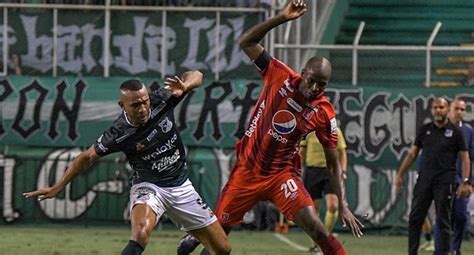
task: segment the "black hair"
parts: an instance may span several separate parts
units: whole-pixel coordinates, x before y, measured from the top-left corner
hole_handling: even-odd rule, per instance
[[[131,80],[127,80],[121,84],[120,89],[121,90],[137,91],[143,88],[144,86],[144,84],[140,81],[136,79],[129,79]]]

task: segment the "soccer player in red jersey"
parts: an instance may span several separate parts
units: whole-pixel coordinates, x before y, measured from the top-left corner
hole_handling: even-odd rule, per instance
[[[284,8],[280,14],[256,25],[244,33],[240,38],[239,44],[242,49],[256,65],[263,78],[264,85],[250,119],[248,127],[243,137],[236,145],[237,162],[225,187],[222,192],[215,211],[219,221],[228,234],[232,226],[240,223],[245,213],[251,209],[258,201],[268,200],[275,204],[286,217],[304,229],[319,246],[324,254],[338,255],[347,253],[339,242],[327,231],[317,215],[311,198],[300,179],[301,168],[298,150],[300,140],[307,134],[314,131],[323,145],[331,184],[338,197],[342,222],[351,228],[353,235],[361,237],[363,224],[351,213],[346,200],[341,170],[338,161],[335,109],[323,94],[332,73],[330,62],[326,58],[313,57],[307,62],[300,75],[285,64],[269,55],[259,43],[270,30],[279,25],[302,16],[306,9],[306,4],[301,0],[293,0]],[[178,254],[189,254],[199,242],[191,236],[186,236],[179,243]]]

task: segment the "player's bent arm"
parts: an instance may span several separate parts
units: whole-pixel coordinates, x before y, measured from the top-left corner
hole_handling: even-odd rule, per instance
[[[57,183],[50,187],[31,192],[24,193],[23,195],[26,197],[31,197],[38,196],[38,199],[41,200],[54,197],[60,191],[76,176],[83,171],[91,167],[101,156],[95,152],[94,146],[92,146],[79,154],[72,162],[68,167],[66,171],[62,177]]]
[[[251,28],[241,35],[239,39],[239,45],[246,55],[252,60],[256,60],[264,50],[263,46],[259,44],[265,35],[271,30],[279,25],[291,20],[295,19],[303,15],[306,10],[306,5],[303,1],[299,0],[293,0],[284,8],[280,14],[264,21],[259,23]]]
[[[344,181],[341,168],[338,157],[338,150],[335,148],[330,148],[324,147],[324,151],[326,159],[326,165],[329,176],[329,181],[332,188],[336,193],[339,199],[339,208],[349,207],[346,199]]]

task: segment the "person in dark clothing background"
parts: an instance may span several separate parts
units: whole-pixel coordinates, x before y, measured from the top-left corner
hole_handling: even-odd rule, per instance
[[[437,98],[432,101],[431,110],[433,121],[422,126],[417,133],[414,144],[399,168],[395,181],[397,190],[401,190],[403,183],[403,175],[418,156],[419,151],[422,149],[422,156],[423,158],[419,173],[413,193],[413,199],[411,211],[409,217],[409,237],[408,250],[410,255],[417,254],[420,241],[421,228],[431,203],[434,200],[436,211],[436,222],[440,231],[440,243],[433,254],[448,254],[450,250],[451,214],[455,175],[456,171],[456,162],[459,156],[462,166],[463,183],[457,189],[456,195],[460,197],[465,197],[470,195],[471,189],[469,181],[469,158],[467,146],[460,128],[450,122],[447,117],[448,113],[448,101],[443,98]]]
[[[452,210],[452,227],[453,231],[451,241],[451,249],[454,255],[461,255],[461,245],[467,229],[468,214],[467,207],[469,201],[469,197],[461,197],[463,198],[456,197],[454,200]],[[466,113],[466,102],[460,98],[456,98],[451,102],[448,117],[451,122],[462,130],[466,144],[468,148],[471,161],[469,165],[470,173],[469,177],[471,177],[472,164],[472,160],[474,156],[473,135],[473,127],[463,120]],[[472,183],[472,179],[468,180],[463,180],[463,172],[459,158],[456,169],[455,183],[456,187],[460,186],[464,181]],[[441,243],[441,239],[439,235],[439,228],[435,225],[434,231],[435,237],[435,244]]]

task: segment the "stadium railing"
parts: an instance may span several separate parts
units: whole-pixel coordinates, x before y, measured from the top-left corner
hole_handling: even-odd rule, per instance
[[[360,45],[359,42],[364,30],[365,22],[361,20],[356,34],[351,45],[347,44],[306,44],[282,43],[277,43],[271,42],[273,49],[283,51],[282,57],[283,61],[292,63],[292,59],[288,57],[288,52],[294,50],[296,55],[295,57],[296,61],[293,62],[297,70],[301,70],[303,61],[299,61],[305,53],[305,51],[313,53],[326,50],[336,52],[338,51],[345,52],[351,51],[352,55],[350,59],[352,71],[350,83],[351,82],[355,87],[359,82],[360,69],[359,71],[360,57],[361,53],[374,52],[397,52],[401,54],[406,53],[423,53],[425,62],[424,79],[423,85],[427,87],[431,87],[432,81],[433,63],[432,56],[434,52],[462,53],[466,55],[474,53],[474,46],[470,45],[462,46],[434,46],[433,43],[443,23],[438,22],[432,31],[430,36],[424,45]],[[377,59],[376,57],[372,56],[373,61]]]
[[[377,71],[382,78],[374,81],[383,81],[392,76],[400,78],[398,82],[402,83],[406,81],[419,80],[419,84],[427,87],[431,86],[434,74],[439,82],[440,78],[437,70],[433,70],[434,62],[440,60],[442,52],[457,55],[470,55],[474,50],[474,46],[470,45],[456,46],[438,46],[432,45],[443,23],[438,22],[432,31],[425,45],[362,45],[358,43],[364,32],[365,22],[361,22],[352,44],[319,44],[317,38],[327,19],[324,15],[330,15],[334,1],[327,0],[317,4],[311,1],[310,8],[311,15],[305,15],[304,19],[298,19],[271,31],[270,36],[265,38],[265,44],[270,53],[288,63],[297,70],[301,70],[306,59],[315,54],[324,55],[341,52],[345,54],[343,60],[339,59],[336,61],[346,61],[340,64],[349,68],[344,69],[338,67],[339,62],[333,63],[337,75],[333,75],[333,81],[355,85],[375,78],[370,74]],[[162,12],[162,27],[166,26],[167,18],[166,13],[171,11],[186,12],[214,12],[218,26],[221,21],[219,15],[223,12],[243,13],[241,12],[263,14],[267,17],[274,15],[282,6],[279,0],[274,0],[272,9],[258,8],[219,7],[181,6],[128,6],[118,5],[118,0],[106,0],[104,5],[38,4],[0,3],[0,7],[3,11],[3,28],[8,26],[8,15],[9,9],[21,8],[40,9],[53,9],[53,17],[57,17],[58,10],[68,9],[81,10],[95,10],[104,11],[105,23],[105,28],[111,28],[111,11],[147,11]],[[419,56],[415,62],[408,62],[406,66],[402,63],[397,66],[401,70],[378,69],[381,65],[375,66],[370,64],[381,60],[377,54],[386,54],[391,51],[395,55],[411,54],[422,55],[421,62]],[[110,54],[110,29],[104,29],[104,62],[103,77],[110,77],[110,72],[109,58]],[[220,80],[219,41],[216,36],[216,46],[214,80]],[[7,75],[7,64],[9,53],[8,44],[3,44],[3,70],[0,75]],[[57,49],[53,46],[52,76],[57,77]],[[167,59],[166,45],[168,43],[163,35],[162,49],[163,62],[166,63]],[[8,37],[7,29],[3,29],[2,41],[7,41]],[[164,77],[166,65],[162,65],[160,74]],[[58,35],[53,32],[53,44]],[[361,61],[367,58],[363,55],[370,55],[367,61]],[[442,56],[447,60],[450,56]],[[433,56],[434,52],[440,55]],[[346,70],[351,70],[350,75]]]

